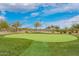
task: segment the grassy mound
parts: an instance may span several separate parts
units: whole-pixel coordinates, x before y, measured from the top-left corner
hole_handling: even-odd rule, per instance
[[[36,41],[47,42],[64,42],[76,40],[77,38],[74,36],[66,34],[15,34],[11,35],[7,35],[4,37],[13,38],[22,38]]]

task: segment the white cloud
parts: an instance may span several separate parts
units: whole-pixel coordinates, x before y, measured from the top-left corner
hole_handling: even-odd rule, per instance
[[[79,3],[74,3],[64,4],[66,5],[59,3],[61,4],[54,5],[58,8],[52,8],[49,10],[45,10],[43,11],[44,15],[48,15],[58,13],[69,11],[77,10],[76,11],[79,12],[78,10],[79,10],[78,6],[79,8]]]
[[[0,16],[0,20],[5,20],[5,17],[4,16]]]
[[[0,24],[1,22],[1,21],[5,21],[5,17],[4,16],[0,16]]]
[[[6,12],[3,10],[1,10],[1,14],[4,15],[6,15]]]
[[[61,28],[68,27],[72,26],[72,24],[79,24],[79,15],[72,17],[71,19],[63,20],[52,22],[47,23],[47,24],[52,25],[57,25],[61,27]]]
[[[15,3],[9,3],[9,5],[15,6],[17,4]]]
[[[34,17],[39,15],[39,13],[37,12],[33,13],[31,13],[31,16]]]
[[[42,10],[45,16],[46,15],[51,14],[59,12],[62,12],[70,10],[79,10],[78,6],[79,8],[79,3],[71,3],[67,4],[61,3],[0,3],[0,12],[1,10],[4,11],[8,11],[15,12],[13,11],[20,12],[26,12],[34,10],[39,8],[39,6],[42,6],[46,9]],[[47,9],[48,6],[49,8],[49,6],[53,7],[51,9]]]
[[[21,28],[32,28],[32,24],[25,24],[21,26],[23,27]]]
[[[6,11],[15,12],[24,12],[25,11],[26,12],[31,11],[37,8],[38,8],[37,5],[37,4],[25,3],[27,4],[23,3],[25,4],[21,3],[0,3],[0,12],[2,10]]]

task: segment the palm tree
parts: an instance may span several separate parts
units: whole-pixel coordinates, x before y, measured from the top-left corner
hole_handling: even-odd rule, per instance
[[[36,30],[38,30],[38,27],[42,26],[41,25],[41,23],[39,22],[35,22],[34,27],[35,25]]]
[[[14,31],[18,31],[18,27],[22,26],[21,25],[19,21],[15,21],[12,25],[12,27],[16,30]]]

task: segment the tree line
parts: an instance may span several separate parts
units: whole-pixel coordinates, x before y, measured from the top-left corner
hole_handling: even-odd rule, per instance
[[[22,25],[20,21],[16,21],[11,24],[9,24],[6,20],[0,19],[0,31],[11,31],[16,32],[21,29],[23,30],[23,28],[21,28]],[[63,33],[69,32],[73,32],[78,33],[79,31],[79,24],[74,24],[69,28],[65,27],[67,28],[62,29],[58,26],[53,25],[49,26],[46,26],[45,30],[52,31],[52,32],[56,31],[57,32],[62,32],[60,33],[64,32]],[[36,30],[37,31],[40,29],[38,28],[42,26],[41,22],[38,21],[34,23],[34,26]],[[24,29],[25,31],[25,28]],[[32,28],[31,27],[31,29],[32,29]]]
[[[0,20],[0,31],[18,31],[18,27],[22,26],[21,25],[19,21],[15,21],[14,23],[10,24],[5,20],[1,19]]]

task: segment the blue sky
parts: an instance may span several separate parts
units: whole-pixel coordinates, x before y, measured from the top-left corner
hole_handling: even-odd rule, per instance
[[[68,27],[75,23],[79,23],[79,7],[78,9],[79,5],[78,3],[32,3],[34,4],[30,3],[25,3],[27,4],[23,3],[25,4],[21,3],[3,3],[5,4],[0,4],[0,20],[2,18],[6,20],[10,23],[12,23],[16,21],[17,20],[18,20],[23,24],[22,27],[25,27],[34,28],[34,23],[37,21],[41,21],[42,25],[41,28],[45,28],[47,26],[52,25],[56,25],[62,27],[60,28],[67,27]]]

